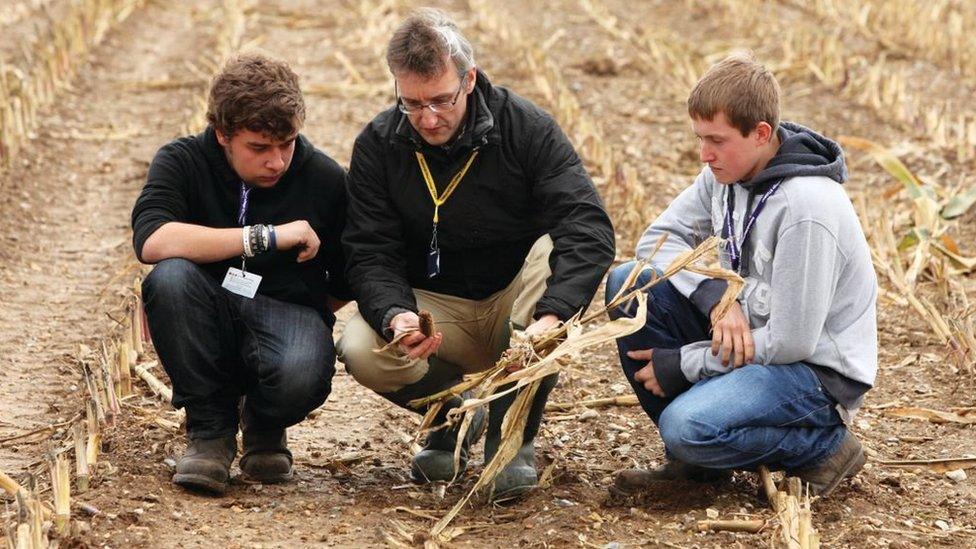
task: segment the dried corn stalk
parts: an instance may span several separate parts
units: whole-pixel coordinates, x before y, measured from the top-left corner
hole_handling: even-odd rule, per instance
[[[458,440],[463,438],[477,409],[487,406],[490,401],[519,390],[502,423],[501,442],[493,459],[487,463],[472,489],[429,532],[433,538],[443,541],[442,534],[457,514],[475,493],[492,485],[495,477],[517,453],[522,444],[523,432],[530,407],[540,383],[546,377],[562,370],[580,350],[632,334],[644,326],[647,312],[646,298],[648,289],[684,269],[694,270],[725,279],[729,284],[721,302],[727,307],[738,295],[744,281],[735,273],[718,269],[704,269],[691,264],[714,250],[719,239],[711,237],[696,248],[678,257],[659,275],[653,272],[650,282],[638,288],[629,289],[648,266],[646,261],[638,261],[621,290],[604,308],[584,316],[578,314],[550,331],[531,338],[516,333],[511,347],[492,368],[468,378],[450,389],[408,403],[413,408],[429,407],[422,423],[421,433],[432,425],[441,404],[469,390],[475,395],[447,413],[447,423],[460,422]],[[584,325],[593,323],[615,307],[636,300],[637,310],[633,317],[623,317],[600,324],[588,331],[583,330]],[[460,444],[455,452],[455,465],[459,461]],[[664,237],[658,242],[655,253],[663,243]]]
[[[55,525],[58,532],[62,535],[67,534],[70,518],[70,477],[68,461],[62,453],[52,456],[49,460],[50,476],[55,508]]]
[[[776,488],[770,472],[766,466],[760,466],[758,471],[763,488],[770,505],[777,514],[780,523],[776,526],[773,542],[773,546],[791,549],[815,549],[820,547],[820,539],[819,534],[812,525],[812,516],[809,493],[804,493],[802,481],[796,477],[787,478],[788,491],[783,491]]]
[[[72,430],[74,443],[76,466],[76,487],[78,493],[83,493],[87,491],[89,487],[90,478],[87,447],[86,444],[85,421],[80,421],[74,425]]]

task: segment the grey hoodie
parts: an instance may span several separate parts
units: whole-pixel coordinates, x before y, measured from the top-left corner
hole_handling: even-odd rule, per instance
[[[659,269],[712,234],[721,236],[729,192],[733,192],[735,236],[741,238],[746,213],[769,187],[782,179],[780,187],[768,200],[746,242],[740,243],[742,262],[739,270],[747,282],[738,299],[750,324],[755,345],[755,364],[807,363],[813,369],[829,393],[838,401],[841,414],[847,421],[859,407],[864,393],[873,385],[877,371],[876,280],[868,246],[853,207],[841,184],[847,179],[847,171],[840,145],[802,126],[784,121],[777,132],[782,143],[775,157],[750,182],[725,185],[718,183],[706,165],[692,186],[683,191],[647,229],[637,245],[637,256],[646,258],[663,232],[671,234],[652,262]],[[720,357],[711,356],[710,341],[700,341],[675,349],[655,349],[655,374],[667,395],[673,396],[703,378],[727,373],[732,366],[722,366]],[[672,284],[707,316],[726,288],[726,282],[683,271],[671,278]],[[728,253],[723,245],[719,260],[724,268],[732,269]]]

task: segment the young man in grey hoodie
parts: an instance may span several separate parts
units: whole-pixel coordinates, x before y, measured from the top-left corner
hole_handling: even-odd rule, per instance
[[[843,153],[836,143],[798,124],[779,122],[779,86],[771,73],[749,55],[734,54],[710,68],[692,91],[687,104],[705,166],[691,186],[682,192],[648,228],[637,245],[637,257],[646,259],[663,233],[670,235],[651,263],[658,270],[714,233],[725,240],[719,257],[722,267],[738,272],[747,283],[729,312],[720,319],[712,313],[727,287],[727,282],[684,271],[649,289],[647,323],[641,331],[617,340],[622,366],[645,411],[657,425],[666,449],[666,465],[653,470],[633,469],[618,473],[612,492],[629,494],[663,480],[720,480],[732,469],[754,469],[760,465],[785,470],[809,483],[812,493],[826,495],[865,464],[861,445],[846,425],[875,379],[877,364],[876,298],[877,284],[867,243],[852,205],[841,184],[848,178]],[[624,264],[610,274],[605,292],[609,299],[621,289],[633,264]],[[619,308],[612,316],[633,315],[634,305]],[[645,271],[635,285],[646,284],[652,273]]]

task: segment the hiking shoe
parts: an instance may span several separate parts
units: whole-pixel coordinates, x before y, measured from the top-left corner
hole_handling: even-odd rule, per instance
[[[245,428],[243,435],[243,454],[239,463],[242,473],[241,481],[252,483],[271,484],[285,482],[293,478],[293,457],[287,446],[287,438],[285,429],[265,431],[251,431]]]
[[[614,483],[610,488],[611,494],[619,496],[630,496],[647,490],[663,482],[686,481],[704,483],[715,483],[728,481],[731,477],[731,471],[724,469],[711,469],[685,463],[678,460],[668,459],[663,466],[652,469],[641,469],[637,468],[618,471],[615,475]]]
[[[822,463],[814,467],[791,471],[787,471],[787,476],[796,476],[809,485],[810,495],[824,497],[828,495],[845,479],[856,475],[866,463],[866,458],[859,440],[848,430],[838,449]]]
[[[176,470],[171,482],[187,489],[220,495],[225,492],[229,478],[229,471],[237,450],[236,436],[229,436],[215,439],[191,439],[185,452],[176,465]]]

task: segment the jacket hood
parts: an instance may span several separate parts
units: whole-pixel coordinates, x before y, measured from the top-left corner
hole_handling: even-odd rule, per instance
[[[848,174],[843,151],[837,143],[804,126],[790,122],[781,122],[777,133],[781,143],[777,153],[760,173],[744,185],[748,187],[757,187],[785,178],[807,176],[822,176],[827,177],[841,184],[847,180]]]

